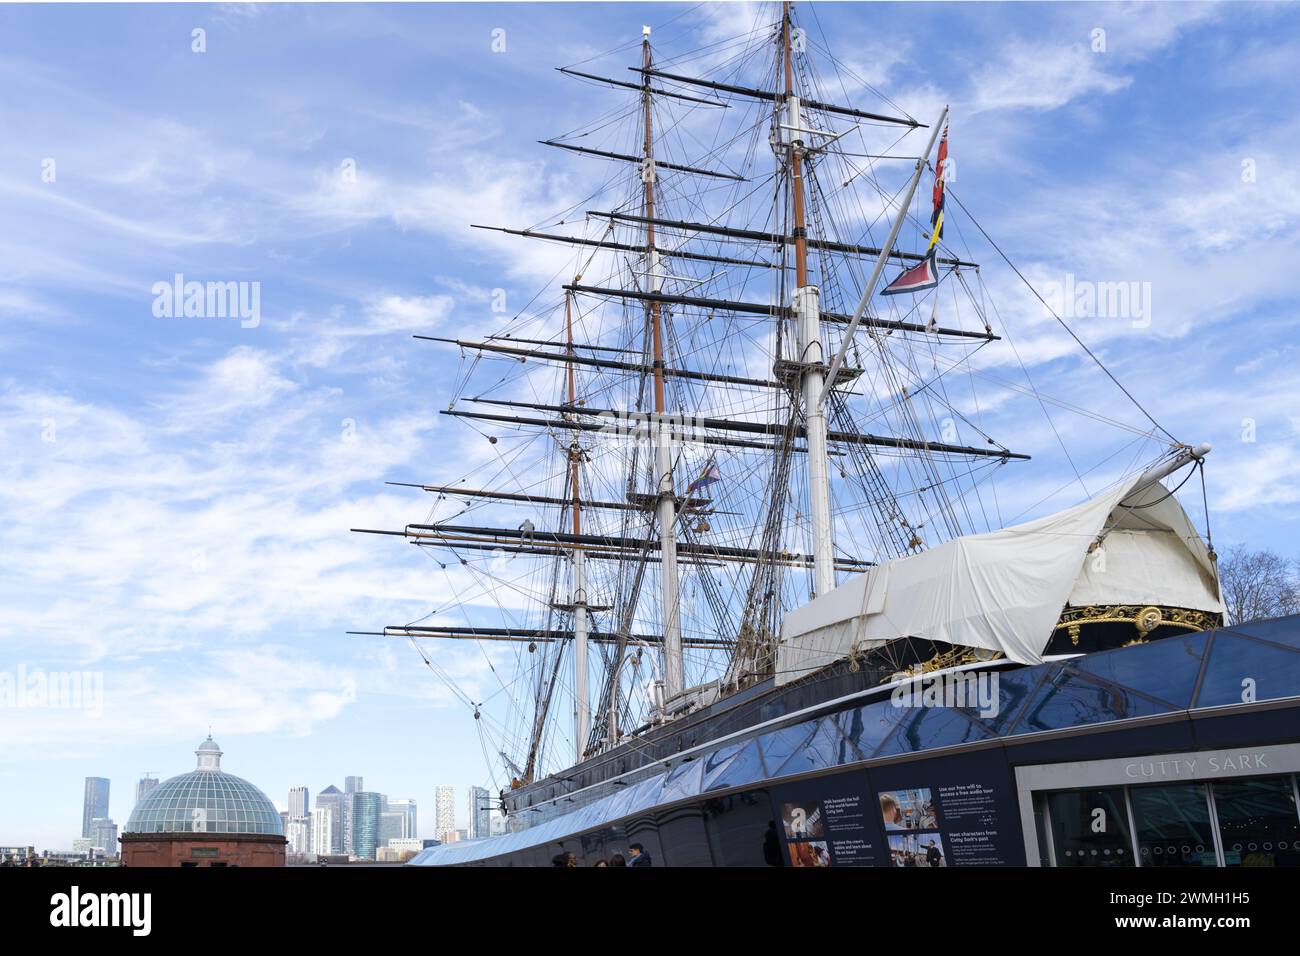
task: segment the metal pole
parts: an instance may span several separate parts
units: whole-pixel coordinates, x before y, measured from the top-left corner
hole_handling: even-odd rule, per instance
[[[581,762],[584,757],[591,724],[591,714],[588,685],[588,604],[585,575],[585,554],[580,550],[574,550],[573,557],[574,592],[574,612],[575,724],[576,761]]]
[[[850,343],[871,298],[908,210],[928,158],[946,121],[949,108],[945,106],[933,128],[927,147],[918,160],[904,199],[886,241],[879,254],[872,274],[851,320],[844,334],[840,348],[827,373],[826,379],[832,386],[836,375],[843,362]],[[825,402],[825,393],[821,399]]]

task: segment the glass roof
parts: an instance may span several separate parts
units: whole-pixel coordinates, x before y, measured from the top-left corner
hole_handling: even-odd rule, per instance
[[[642,767],[631,785],[614,784],[595,799],[577,794],[535,808],[527,829],[491,839],[427,848],[412,861],[412,865],[451,865],[485,859],[570,836],[659,805],[727,788],[756,784],[779,777],[906,753],[919,753],[983,739],[1012,737],[1164,713],[1243,704],[1246,699],[1265,700],[1300,697],[1300,615],[1175,637],[1033,666],[999,670],[999,714],[986,720],[969,708],[896,708],[884,687],[865,703],[738,742],[719,743],[688,762],[655,774]]]
[[[283,835],[282,819],[271,801],[257,788],[243,779],[223,771],[197,770],[166,780],[139,800],[125,825],[124,833],[218,833]]]

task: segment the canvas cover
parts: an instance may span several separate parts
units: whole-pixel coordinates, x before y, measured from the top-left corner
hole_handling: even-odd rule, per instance
[[[786,615],[778,648],[776,684],[787,684],[850,654],[896,638],[913,637],[1003,653],[1008,659],[1028,664],[1038,663],[1066,604],[1159,604],[1222,613],[1223,606],[1209,552],[1174,496],[1159,482],[1135,492],[1136,478],[1065,511],[997,531],[958,538],[922,553],[883,563]]]

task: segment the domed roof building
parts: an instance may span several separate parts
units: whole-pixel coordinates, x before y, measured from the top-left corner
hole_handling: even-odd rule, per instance
[[[286,843],[281,816],[269,798],[250,782],[220,769],[222,751],[210,735],[195,752],[199,762],[195,770],[168,779],[147,793],[138,803],[130,815],[121,838],[123,862],[129,866],[284,866]]]

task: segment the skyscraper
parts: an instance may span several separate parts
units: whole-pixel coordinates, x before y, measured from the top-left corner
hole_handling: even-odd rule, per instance
[[[83,809],[83,821],[81,835],[84,839],[93,837],[92,826],[92,821],[98,818],[109,818],[109,799],[110,783],[109,779],[96,777],[86,777],[85,782]]]
[[[303,817],[308,815],[310,798],[307,786],[298,786],[290,789],[289,794],[289,817]]]
[[[91,838],[93,847],[102,848],[106,857],[119,857],[118,842],[118,827],[113,820],[105,817],[97,817],[92,820],[91,827]]]
[[[359,776],[345,776],[344,798],[342,802],[342,848],[345,853],[356,856],[356,848],[352,815],[353,804],[351,798],[353,794],[363,791],[363,778]]]
[[[380,793],[360,791],[351,794],[351,812],[353,843],[352,855],[360,858],[374,860],[380,837],[381,811],[382,802]]]
[[[441,841],[447,841],[446,833],[455,832],[454,791],[454,787],[447,785],[438,785],[435,792],[435,838]]]
[[[480,786],[470,786],[468,807],[469,813],[467,835],[469,839],[482,839],[490,836],[490,822],[491,802],[488,789]]]
[[[315,802],[317,809],[324,807],[329,808],[331,812],[329,844],[329,849],[322,852],[331,853],[346,853],[344,841],[344,825],[345,809],[348,798],[334,786],[332,785],[319,793]]]
[[[157,778],[146,775],[138,781],[135,792],[135,801],[138,803],[142,797],[158,785],[159,781]]]
[[[290,816],[284,832],[287,839],[287,852],[293,854],[306,854],[311,852],[311,818],[306,816]]]
[[[378,845],[382,847],[388,846],[391,840],[406,838],[407,818],[406,813],[399,811],[390,810],[380,812],[380,831],[378,841]]]
[[[402,798],[396,798],[388,801],[388,810],[393,811],[399,811],[405,813],[407,820],[403,837],[415,839],[419,837],[417,803],[414,799]]]
[[[316,807],[311,812],[311,852],[318,855],[328,855],[339,852],[332,842],[334,833],[336,829],[335,824],[337,817],[337,805],[333,803],[323,803],[318,796]]]

